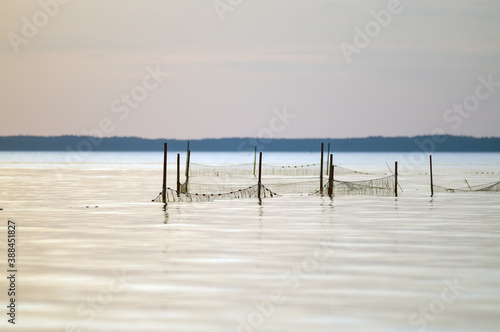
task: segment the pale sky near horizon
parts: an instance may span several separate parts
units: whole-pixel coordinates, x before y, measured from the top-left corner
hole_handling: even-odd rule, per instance
[[[0,4],[0,115],[0,135],[83,135],[101,128],[106,136],[136,136],[148,138],[289,137],[323,137],[408,136],[441,132],[455,135],[500,136],[500,2],[496,0],[406,0],[396,1],[338,0],[68,0],[13,1],[2,0]],[[362,38],[356,28],[367,32]],[[372,12],[379,13],[379,24]]]

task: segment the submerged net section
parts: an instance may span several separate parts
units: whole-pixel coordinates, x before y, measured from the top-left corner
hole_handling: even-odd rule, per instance
[[[247,188],[225,193],[213,194],[184,193],[178,193],[177,191],[170,188],[167,188],[165,195],[166,202],[200,202],[217,200],[230,199],[255,198],[258,198],[259,185],[255,185]],[[269,198],[277,196],[278,194],[272,191],[264,185],[260,185],[260,198]],[[163,202],[163,191],[152,201],[155,202]]]
[[[468,185],[467,187],[457,188],[449,188],[437,185],[433,185],[433,190],[438,193],[441,192],[441,193],[446,192],[446,193],[475,192],[490,192],[494,193],[495,192],[500,193],[500,181],[497,181],[492,183],[472,186]],[[465,182],[468,184],[466,180]]]

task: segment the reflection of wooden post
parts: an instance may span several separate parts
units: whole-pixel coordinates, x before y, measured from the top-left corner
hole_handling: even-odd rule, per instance
[[[398,195],[398,189],[397,191],[398,185],[398,163],[396,160],[395,165],[395,197],[399,196]]]
[[[165,141],[164,146],[164,151],[163,170],[163,174],[162,193],[162,199],[165,204],[166,200],[166,190],[167,172],[167,144]]]
[[[430,176],[431,192],[431,196],[432,198],[434,193],[433,184],[433,174],[432,159],[432,155],[429,156],[430,162]]]
[[[176,187],[178,197],[180,194],[180,155],[178,152],[177,157],[177,185]]]
[[[258,182],[258,198],[261,199],[261,182],[262,164],[262,152],[260,152],[259,157],[259,165]]]
[[[334,170],[333,161],[333,155],[330,154],[330,159],[329,166],[330,164],[329,175],[328,193],[328,195],[331,197],[333,194],[333,177],[334,173],[333,168]]]
[[[323,169],[324,147],[324,143],[321,143],[321,156],[320,173],[320,191],[322,194],[323,190]]]

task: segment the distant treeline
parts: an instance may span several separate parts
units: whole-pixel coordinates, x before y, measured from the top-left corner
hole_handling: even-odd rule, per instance
[[[253,151],[255,146],[261,151],[317,151],[321,142],[331,143],[331,151],[368,152],[410,152],[415,151],[432,152],[436,151],[447,152],[500,152],[500,137],[482,138],[477,138],[466,136],[445,136],[386,137],[379,137],[332,139],[325,138],[309,139],[274,139],[270,140],[257,138],[230,138],[190,140],[190,150],[195,151]],[[84,136],[59,136],[49,137],[27,136],[0,136],[0,151],[142,151],[162,151],[164,142],[168,143],[169,151],[185,151],[187,144],[187,140],[164,139],[146,139],[134,137],[120,137],[100,138]]]

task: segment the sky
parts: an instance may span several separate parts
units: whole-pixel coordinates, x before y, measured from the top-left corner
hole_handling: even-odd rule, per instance
[[[66,135],[135,136],[147,138],[188,139],[232,137],[288,138],[336,138],[441,134],[484,136],[500,136],[500,2],[496,0],[394,0],[384,1],[350,0],[1,0],[0,5],[0,135]]]

